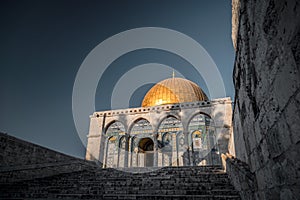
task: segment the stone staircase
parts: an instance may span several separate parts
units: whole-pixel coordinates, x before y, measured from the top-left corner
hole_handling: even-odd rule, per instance
[[[239,194],[230,183],[227,174],[222,171],[221,167],[217,166],[189,167],[167,167],[142,173],[146,168],[134,168],[129,172],[112,169],[100,169],[92,166],[78,171],[45,177],[8,183],[0,182],[0,199],[141,199],[145,200],[150,199],[240,199]]]

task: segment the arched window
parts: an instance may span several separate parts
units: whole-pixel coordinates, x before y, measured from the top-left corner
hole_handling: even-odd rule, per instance
[[[200,113],[196,115],[190,120],[188,127],[189,135],[189,144],[192,148],[193,151],[197,149],[197,150],[202,149],[206,149],[207,147],[207,126],[205,125],[209,125],[205,122],[210,120],[210,118],[203,114]]]
[[[199,113],[200,114],[195,115],[190,121],[188,126],[188,130],[191,132],[192,130],[192,132],[198,130],[202,130],[204,128],[205,124],[205,118],[206,118],[208,117],[204,115]]]
[[[118,158],[118,167],[125,167],[126,160],[125,159],[125,155],[127,152],[127,143],[126,136],[122,136],[119,140]]]
[[[131,152],[130,156],[131,154],[130,161],[130,166],[133,167],[138,167],[138,141],[139,138],[138,138],[134,136],[134,137],[131,138],[130,147]]]
[[[120,135],[124,135],[125,133],[125,129],[124,125],[120,122],[118,121],[114,121],[116,122],[111,123],[107,129],[106,132],[106,136],[109,137],[114,136],[118,137]]]
[[[143,134],[151,134],[153,132],[152,127],[149,121],[145,119],[142,118],[142,119],[137,120],[132,127],[131,132],[130,130],[130,135],[134,135]]]
[[[192,150],[191,159],[192,159],[193,165],[204,165],[211,164],[213,163],[212,154],[215,154],[217,148],[217,142],[215,138],[215,130],[213,125],[213,121],[209,116],[200,113],[196,115],[190,120],[188,127],[189,135],[189,145]]]
[[[172,142],[171,144],[172,140],[172,136],[171,133],[167,133],[169,132],[165,133],[164,133],[162,137],[162,143],[164,147],[172,147]],[[172,149],[167,149],[170,151],[172,151]]]
[[[168,132],[169,133],[179,133],[177,132],[182,131],[182,125],[181,121],[174,117],[172,116],[168,116],[170,117],[165,118],[161,123],[159,127],[159,128],[158,132],[163,134]]]
[[[118,158],[120,143],[120,137],[121,139],[122,135],[125,135],[125,128],[123,124],[120,122],[116,121],[112,123],[111,123],[106,130],[105,135],[107,138],[106,142],[105,155],[105,166],[109,168],[113,168],[118,167]]]

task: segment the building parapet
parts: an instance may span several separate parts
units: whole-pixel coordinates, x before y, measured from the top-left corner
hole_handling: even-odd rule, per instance
[[[132,108],[122,109],[103,111],[99,111],[92,113],[94,114],[89,117],[103,117],[105,113],[109,118],[110,116],[123,115],[139,114],[152,112],[157,111],[167,111],[183,109],[196,108],[203,107],[207,107],[218,104],[231,104],[232,102],[229,96],[225,98],[220,98],[209,101],[201,101],[182,103],[172,104],[168,104],[150,107],[142,107]]]

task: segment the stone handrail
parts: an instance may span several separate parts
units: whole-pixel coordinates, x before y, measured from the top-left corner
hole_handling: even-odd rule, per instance
[[[233,156],[227,153],[226,154],[222,154],[222,162],[224,170],[225,170],[229,177],[231,182],[235,188],[240,194],[242,198],[248,200],[253,199],[255,191],[257,187],[256,179],[255,176],[250,170],[247,164],[239,160]]]

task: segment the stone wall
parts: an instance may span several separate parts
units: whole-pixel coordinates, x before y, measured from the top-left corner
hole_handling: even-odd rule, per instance
[[[250,0],[233,0],[233,19],[238,19],[233,21],[233,40],[236,44],[236,57],[233,75],[235,88],[234,121],[235,145],[236,157],[249,165],[249,169],[255,176],[257,183],[255,194],[256,199],[296,199],[300,197],[300,90],[300,2],[296,0],[268,0],[264,1]]]
[[[56,162],[63,162],[73,160],[78,160],[75,158],[62,153],[57,152],[41,146],[27,142],[0,132],[0,168],[5,168],[15,166],[38,164]]]
[[[256,179],[254,173],[251,172],[248,165],[245,163],[229,154],[222,154],[222,159],[223,169],[227,172],[232,183],[235,188],[243,198],[245,200],[252,200],[256,190],[257,190],[257,184]]]
[[[69,156],[46,148],[8,135],[0,132],[0,183],[16,182],[22,180],[29,180],[35,178],[41,178],[64,173],[68,173],[76,171],[80,171],[86,169],[97,168],[97,165],[93,162]]]

